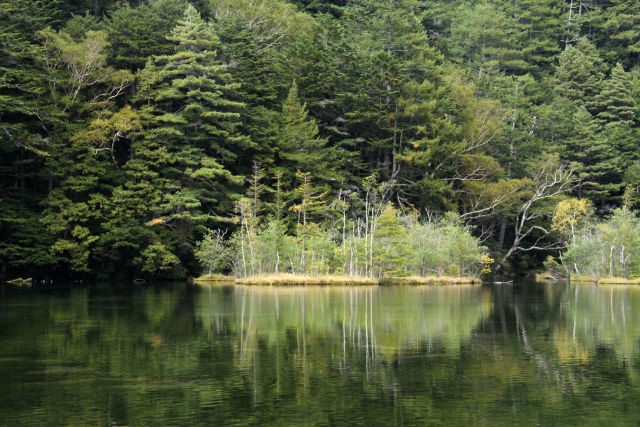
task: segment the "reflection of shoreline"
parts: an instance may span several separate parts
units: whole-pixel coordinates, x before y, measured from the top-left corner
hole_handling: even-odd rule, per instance
[[[278,341],[286,341],[287,331],[295,331],[296,336],[303,336],[304,340],[320,338],[342,343],[343,348],[348,340],[352,345],[360,343],[371,352],[396,353],[407,345],[413,346],[422,341],[443,347],[447,352],[458,353],[461,343],[468,339],[476,327],[490,315],[493,305],[490,289],[472,285],[449,287],[420,286],[410,285],[400,287],[374,286],[344,286],[262,287],[230,285],[226,286],[212,286],[209,291],[204,291],[196,314],[205,326],[217,324],[224,320],[237,337],[245,352],[252,342],[263,338],[272,345],[278,345]]]
[[[556,348],[563,357],[586,360],[585,349],[593,355],[601,345],[609,346],[618,357],[628,360],[635,358],[640,354],[640,347],[638,343],[640,339],[640,287],[633,285],[622,285],[612,284],[608,285],[571,283],[567,285],[565,293],[566,303],[559,307],[565,318],[565,325],[562,329],[566,342],[560,342],[560,338],[556,336]],[[571,354],[571,348],[576,350]]]
[[[288,291],[302,290],[306,289],[311,290],[324,290],[328,292],[332,292],[338,290],[358,289],[362,290],[366,289],[397,288],[430,289],[442,288],[455,289],[474,289],[479,288],[479,284],[456,284],[452,286],[445,284],[405,284],[407,283],[389,285],[387,284],[361,285],[356,286],[348,285],[320,285],[316,284],[298,285],[272,285],[260,286],[240,284],[236,284],[223,281],[219,282],[214,281],[206,282],[200,281],[197,286],[205,289],[209,287],[216,288],[220,288],[224,287],[228,288],[249,289],[256,292],[271,293],[284,293]]]

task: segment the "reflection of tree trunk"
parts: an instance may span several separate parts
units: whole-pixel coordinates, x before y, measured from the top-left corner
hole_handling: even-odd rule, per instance
[[[242,345],[244,341],[243,339],[244,327],[244,319],[246,300],[246,289],[243,294],[241,312],[241,319],[240,336],[241,354],[242,352]]]
[[[530,353],[534,352],[529,344],[527,334],[523,324],[522,325],[520,314],[519,306],[517,302],[518,301],[514,301],[514,311],[516,319],[516,326],[518,330],[518,335],[521,336],[526,352]]]
[[[523,320],[520,314],[519,304],[516,299],[514,302],[514,315],[515,313],[517,327],[524,347],[524,351],[532,360],[536,364],[537,368],[544,373],[557,384],[565,386],[568,381],[573,387],[575,384],[571,377],[567,378],[561,371],[559,367],[554,365],[553,359],[549,358],[542,352],[536,352],[530,344]]]
[[[615,325],[614,313],[613,304],[613,289],[611,289],[610,292],[610,303],[611,319],[612,325]]]
[[[375,335],[373,317],[373,289],[370,289],[370,317],[371,339],[371,349],[372,361],[375,362]]]
[[[579,286],[575,286],[575,291],[574,302],[575,300],[574,307],[574,315],[573,313],[574,321],[573,328],[572,337],[575,343],[576,330],[577,322],[577,314],[578,296]]]
[[[343,362],[346,366],[346,291],[343,291],[343,319],[342,323],[343,335]]]
[[[306,339],[305,335],[306,323],[305,309],[306,301],[306,295],[304,292],[302,295],[302,331],[303,353],[302,361],[303,363],[303,381],[305,393],[306,395],[307,387],[306,363]]]
[[[500,290],[497,294],[498,296],[498,303],[500,319],[502,330],[503,335],[507,335],[507,329],[506,318],[504,310],[503,291],[501,287]]]
[[[368,319],[368,315],[367,311],[368,305],[368,292],[365,292],[365,346],[366,344],[365,353],[365,366],[367,371],[368,371],[369,365],[369,338]]]

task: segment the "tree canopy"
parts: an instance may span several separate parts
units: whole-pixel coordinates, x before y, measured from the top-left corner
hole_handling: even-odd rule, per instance
[[[431,244],[416,237],[422,231],[470,249],[470,264],[461,254],[455,268],[472,271],[483,254],[496,259],[495,270],[525,271],[566,247],[566,237],[552,225],[557,204],[569,196],[582,200],[601,218],[625,204],[631,209],[638,200],[640,160],[638,138],[640,83],[640,39],[633,26],[640,22],[640,7],[633,1],[490,0],[486,1],[374,0],[237,0],[63,1],[1,0],[0,13],[0,274],[71,279],[90,277],[182,277],[216,269],[230,271],[267,269],[305,271],[338,270],[377,275],[435,270],[435,259],[415,258],[415,249]],[[213,253],[233,248],[226,258]]]

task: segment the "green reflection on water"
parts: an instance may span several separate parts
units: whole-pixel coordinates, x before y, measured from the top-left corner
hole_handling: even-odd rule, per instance
[[[640,415],[634,406],[640,397],[637,383],[640,330],[640,289],[528,284],[517,287],[344,287],[270,288],[223,286],[193,288],[182,285],[139,288],[94,287],[54,293],[35,290],[2,288],[0,298],[0,407],[0,425],[120,425],[375,424],[599,424],[638,424]]]
[[[558,338],[558,349],[565,358],[586,360],[601,347],[606,347],[612,350],[618,358],[624,360],[628,366],[632,366],[634,362],[640,355],[640,348],[638,344],[640,337],[640,287],[623,285],[572,284],[567,286],[564,298],[565,304],[560,305],[566,321],[558,326],[558,332],[564,339]]]

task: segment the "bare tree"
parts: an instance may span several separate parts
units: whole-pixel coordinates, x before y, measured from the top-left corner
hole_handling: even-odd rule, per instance
[[[514,238],[512,245],[501,259],[501,265],[516,253],[537,250],[558,250],[565,246],[562,242],[546,242],[546,238],[552,231],[550,227],[543,227],[534,221],[553,212],[543,209],[538,209],[544,201],[569,191],[579,183],[579,179],[575,174],[575,168],[566,164],[560,163],[557,157],[551,156],[546,159],[530,175],[531,184],[527,191],[520,193],[522,197],[516,212],[516,219],[513,230]]]

